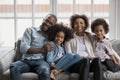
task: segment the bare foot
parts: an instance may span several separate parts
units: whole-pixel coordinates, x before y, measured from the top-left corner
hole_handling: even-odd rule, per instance
[[[55,74],[56,75],[60,74],[63,70],[64,69],[60,69],[56,71]]]
[[[55,69],[51,71],[50,78],[53,80],[55,80],[55,78],[57,71],[56,69]]]

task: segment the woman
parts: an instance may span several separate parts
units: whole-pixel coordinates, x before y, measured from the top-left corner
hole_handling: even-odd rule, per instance
[[[75,35],[74,39],[72,39],[68,42],[65,43],[65,48],[67,53],[74,53],[78,54],[85,59],[87,59],[86,65],[88,69],[86,69],[86,71],[84,75],[85,75],[82,80],[88,80],[89,71],[92,72],[94,72],[94,80],[103,80],[102,69],[101,63],[99,58],[95,58],[93,51],[93,48],[91,42],[91,35],[87,32],[86,31],[87,27],[88,29],[89,24],[88,19],[85,15],[81,15],[75,14],[76,15],[72,15],[70,19],[70,24],[75,33]],[[71,67],[71,72],[76,72],[74,71],[77,65]],[[83,75],[83,71],[81,71],[80,76]],[[82,70],[82,69],[77,68],[77,71]]]

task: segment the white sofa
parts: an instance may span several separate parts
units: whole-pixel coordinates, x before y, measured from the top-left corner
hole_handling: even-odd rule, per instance
[[[9,47],[0,48],[0,80],[10,80],[10,73],[9,68],[11,63],[15,61],[20,59],[22,54],[21,54],[19,49],[20,47],[20,41],[22,40],[18,40],[15,44],[15,48],[7,48]],[[58,80],[78,80],[78,75],[79,74],[75,73],[64,72],[62,73],[55,78]],[[106,72],[104,72],[104,76],[105,80],[120,80],[120,72],[115,72],[115,73],[108,71]],[[22,79],[23,80],[38,80],[38,75],[35,73],[30,72],[28,73],[24,73],[21,75]],[[120,40],[111,40],[112,45],[114,49],[118,54],[119,56],[120,54]],[[92,73],[90,73],[90,80],[92,77]]]

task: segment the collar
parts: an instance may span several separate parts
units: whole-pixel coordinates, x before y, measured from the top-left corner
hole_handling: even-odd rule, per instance
[[[95,39],[99,42],[103,42],[107,39],[104,35],[104,38],[101,40],[99,40],[95,35]]]
[[[41,31],[41,30],[40,26],[36,28],[37,31]]]

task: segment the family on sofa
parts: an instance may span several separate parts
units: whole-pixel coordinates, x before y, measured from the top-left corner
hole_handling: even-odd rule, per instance
[[[56,80],[56,76],[62,72],[67,71],[71,73],[78,73],[79,75],[79,80],[88,80],[89,74],[89,72],[93,72],[94,74],[93,80],[103,80],[103,71],[109,70],[115,72],[119,71],[120,69],[120,63],[118,58],[119,57],[114,54],[115,52],[112,48],[110,41],[105,37],[105,34],[107,34],[109,30],[109,27],[107,23],[104,19],[100,18],[97,19],[93,21],[91,25],[92,31],[96,35],[91,35],[90,33],[86,32],[87,27],[88,29],[89,24],[87,16],[83,15],[75,14],[71,16],[70,21],[70,26],[71,28],[66,27],[64,24],[58,23],[57,25],[57,19],[55,15],[51,14],[49,14],[43,19],[43,23],[37,28],[35,27],[31,27],[26,29],[20,43],[20,51],[23,55],[22,54],[22,59],[15,62],[10,65],[10,76],[11,80],[21,80],[21,73],[32,72],[34,72],[38,74],[39,80]],[[52,44],[51,44],[47,41],[52,41]],[[112,63],[114,65],[109,65]],[[62,28],[58,28],[58,26],[60,27]]]

